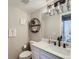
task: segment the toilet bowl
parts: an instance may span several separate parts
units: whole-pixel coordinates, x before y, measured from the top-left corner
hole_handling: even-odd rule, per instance
[[[23,51],[21,54],[20,52],[19,59],[28,59],[32,58],[32,52],[30,51]]]
[[[28,59],[32,58],[32,52],[27,50],[22,52],[21,52],[19,56],[19,59]],[[37,43],[34,41],[30,41],[30,47],[33,43]]]

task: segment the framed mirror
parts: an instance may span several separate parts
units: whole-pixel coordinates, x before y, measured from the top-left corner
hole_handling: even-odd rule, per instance
[[[33,33],[35,33],[39,32],[41,25],[41,24],[38,18],[32,18],[29,24],[30,31]]]

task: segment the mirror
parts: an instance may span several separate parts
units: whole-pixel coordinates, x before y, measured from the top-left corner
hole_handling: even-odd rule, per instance
[[[43,37],[49,39],[50,35],[52,38],[52,39],[56,39],[56,41],[58,36],[59,38],[62,34],[62,41],[65,42],[69,42],[70,44],[71,40],[71,13],[69,12],[67,13],[66,13],[54,15],[51,16],[46,13],[42,14],[42,27]]]
[[[42,27],[43,37],[49,39],[49,37],[52,37],[52,39],[57,39],[58,35],[59,37],[61,32],[59,31],[61,30],[60,27],[60,15],[59,14],[50,16],[49,14],[45,13],[43,14],[42,15]]]
[[[39,32],[41,24],[38,18],[32,18],[29,24],[29,28],[32,33],[36,33]]]

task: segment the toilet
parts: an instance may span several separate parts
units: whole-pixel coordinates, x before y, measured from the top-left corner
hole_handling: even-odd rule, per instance
[[[32,52],[28,50],[21,52],[19,56],[19,59],[31,59],[32,57]],[[36,43],[34,41],[30,41],[30,47],[31,45],[31,44]]]
[[[21,54],[20,52],[19,59],[31,59],[32,57],[32,52],[27,50],[28,51],[23,51]]]
[[[19,56],[19,59],[31,59],[32,57],[32,52],[28,50],[21,52]],[[33,43],[37,43],[34,41],[30,41],[30,47]]]

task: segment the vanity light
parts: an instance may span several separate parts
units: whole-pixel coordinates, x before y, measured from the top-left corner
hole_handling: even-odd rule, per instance
[[[63,13],[64,12],[63,7],[63,5],[60,6],[61,13]]]
[[[63,11],[63,6],[59,4],[61,3],[59,2],[58,1],[58,6],[57,7],[59,11],[59,13],[62,13]]]
[[[48,13],[51,17],[52,15],[52,5],[48,5],[47,7],[48,9]]]
[[[52,14],[55,15],[55,8],[53,4],[52,9],[52,11],[53,9]]]
[[[51,9],[48,9],[48,13],[51,14]]]
[[[71,0],[67,0],[67,10],[70,11],[71,7],[70,8],[71,4]]]
[[[52,4],[47,6],[49,16],[50,15],[52,15],[64,13],[64,8],[65,10],[64,6],[66,7],[67,11],[70,11],[71,7],[71,3],[70,5],[71,1],[72,0],[58,0]],[[65,5],[65,4],[66,4],[67,5]]]
[[[57,7],[55,7],[55,9],[58,15],[59,14],[61,13],[60,6],[60,2],[57,3]]]
[[[60,9],[60,2],[58,2],[58,6],[57,7],[59,11]]]

